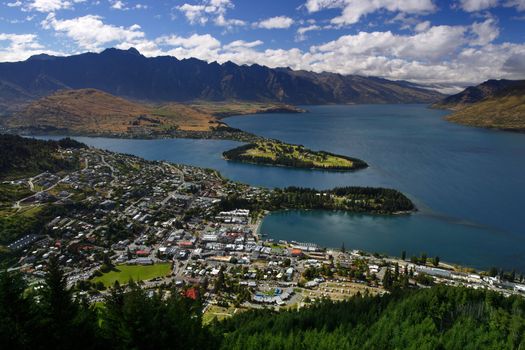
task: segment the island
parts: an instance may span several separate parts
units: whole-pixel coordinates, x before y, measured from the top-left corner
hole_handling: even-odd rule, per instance
[[[323,151],[313,151],[308,149],[301,145],[293,145],[274,140],[263,140],[241,146],[223,153],[223,156],[226,160],[265,165],[284,166],[288,167],[337,171],[354,171],[359,169],[366,168],[368,164],[359,159],[331,153]]]

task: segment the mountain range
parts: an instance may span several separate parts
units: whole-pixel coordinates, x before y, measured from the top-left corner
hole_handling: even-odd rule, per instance
[[[294,104],[403,103],[426,103],[435,102],[444,97],[440,93],[409,82],[388,80],[380,78],[330,73],[316,73],[305,71],[295,71],[288,68],[270,68],[255,64],[248,66],[228,62],[221,64],[215,62],[209,63],[193,58],[180,60],[171,56],[166,56],[147,58],[134,49],[122,50],[111,48],[99,53],[86,53],[64,57],[51,56],[43,54],[31,57],[25,61],[10,63],[0,63],[0,112],[8,114],[33,100],[47,96],[59,90],[94,88],[121,97],[137,101],[160,102],[185,102],[198,100],[215,101],[235,100],[239,101],[280,102]]]
[[[501,129],[512,131],[525,131],[525,80],[489,80],[479,85],[469,87],[459,93],[448,97],[433,105],[434,108],[443,108],[453,110],[453,113],[446,117],[447,120],[461,124],[472,126]]]

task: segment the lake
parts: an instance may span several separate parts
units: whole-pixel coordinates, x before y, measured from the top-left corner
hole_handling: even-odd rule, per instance
[[[270,187],[301,186],[321,189],[349,185],[390,187],[402,191],[414,201],[420,210],[417,214],[399,217],[389,217],[313,211],[305,212],[294,211],[273,213],[264,220],[260,231],[273,238],[314,242],[324,246],[340,247],[343,242],[348,249],[360,249],[397,255],[404,249],[409,256],[425,252],[430,256],[439,255],[442,261],[457,263],[483,268],[494,266],[525,271],[525,187],[525,135],[456,125],[442,120],[446,112],[429,109],[423,105],[349,105],[345,106],[305,106],[309,113],[297,114],[274,114],[232,117],[225,119],[229,125],[260,135],[302,145],[315,150],[319,149],[364,159],[371,167],[352,173],[342,173],[260,166],[227,162],[220,157],[223,151],[237,146],[238,142],[201,140],[130,140],[78,137],[77,139],[90,145],[115,151],[129,153],[153,160],[164,160],[217,169],[228,178],[254,185]]]

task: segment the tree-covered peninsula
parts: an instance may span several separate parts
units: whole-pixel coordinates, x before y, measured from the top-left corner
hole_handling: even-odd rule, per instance
[[[337,210],[362,213],[385,214],[406,213],[416,209],[412,201],[399,191],[393,189],[364,187],[341,187],[323,191],[307,188],[290,187],[283,189],[277,189],[273,190],[264,198],[253,198],[247,199],[236,194],[228,197],[221,202],[221,210],[230,210],[241,207],[250,209],[256,212],[262,210],[271,211],[292,209],[315,210]]]
[[[359,169],[366,168],[368,165],[362,160],[345,156],[322,151],[313,151],[308,149],[301,145],[294,145],[272,140],[265,140],[241,146],[223,153],[224,158],[231,161],[236,161],[250,163],[267,165],[284,166],[299,168],[315,169],[337,171],[353,171]]]

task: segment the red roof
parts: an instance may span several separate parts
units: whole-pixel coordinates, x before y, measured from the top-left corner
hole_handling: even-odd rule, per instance
[[[138,250],[137,252],[136,250],[136,255],[143,256],[148,256],[149,254],[149,252],[144,250]]]
[[[195,288],[191,288],[187,290],[186,289],[185,294],[184,292],[185,297],[195,300],[198,298],[198,290]]]
[[[295,256],[300,255],[303,253],[301,249],[292,249],[291,252],[291,254]]]

